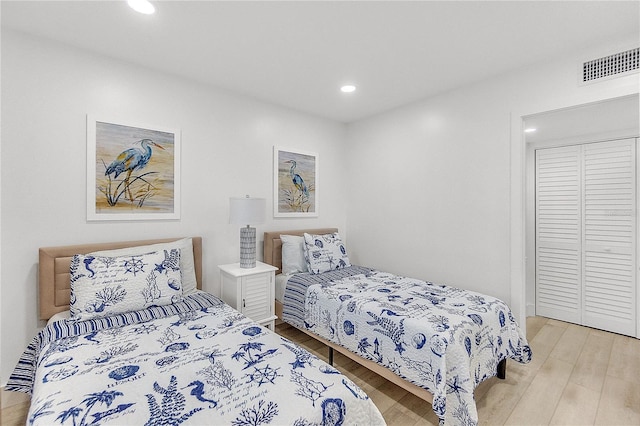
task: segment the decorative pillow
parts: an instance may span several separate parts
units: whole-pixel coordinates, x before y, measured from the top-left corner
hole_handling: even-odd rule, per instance
[[[304,255],[304,237],[300,236],[286,235],[279,235],[282,242],[282,274],[290,274],[303,272],[307,272],[308,268]]]
[[[47,325],[57,321],[65,320],[70,318],[70,312],[71,311],[67,310],[55,314],[51,317],[49,319],[47,322]]]
[[[180,250],[180,267],[182,280],[183,292],[186,295],[197,292],[197,282],[195,272],[192,237],[182,239],[166,243],[160,243],[149,245],[110,250],[99,251],[90,253],[95,256],[102,256],[113,257],[129,255],[137,255],[149,253],[155,251],[171,250],[176,248]]]
[[[331,270],[340,269],[351,266],[347,254],[346,249],[338,233],[319,235],[304,233],[305,247],[305,257],[309,273],[316,274]]]
[[[70,279],[71,293],[70,304],[71,318],[83,320],[143,309],[152,306],[166,305],[182,300],[182,287],[179,263],[180,259],[180,249],[172,249],[142,254],[138,254],[116,257],[96,256],[91,254],[85,255],[75,255],[72,259],[70,269]]]

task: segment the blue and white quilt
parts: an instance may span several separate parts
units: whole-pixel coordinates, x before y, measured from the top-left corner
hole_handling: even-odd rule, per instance
[[[349,424],[376,425],[385,424],[381,414],[365,393],[338,371],[298,346],[253,322],[212,295],[199,293],[187,296],[183,302],[104,318],[76,322],[64,320],[52,323],[36,335],[11,376],[7,389],[32,393],[32,401],[28,416],[28,425],[176,425],[180,424],[213,425],[332,425]]]
[[[352,266],[344,269],[315,275],[306,273],[293,275],[287,283],[283,304],[283,320],[301,329],[308,330],[361,356],[388,368],[401,377],[433,393],[433,410],[445,425],[476,425],[478,420],[473,391],[483,380],[496,375],[497,364],[506,357],[525,364],[532,359],[532,352],[524,335],[516,323],[508,306],[500,300],[489,296],[452,287],[399,276],[358,266]]]

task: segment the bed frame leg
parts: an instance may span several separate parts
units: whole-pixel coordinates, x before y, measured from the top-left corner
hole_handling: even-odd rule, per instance
[[[504,380],[506,377],[506,366],[507,362],[506,358],[502,360],[501,360],[498,365],[497,368],[497,377]]]
[[[329,365],[333,366],[334,355],[334,351],[332,347],[328,347],[329,351],[328,357],[328,361]]]

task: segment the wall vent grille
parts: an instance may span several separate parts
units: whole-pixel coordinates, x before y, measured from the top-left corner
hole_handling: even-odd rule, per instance
[[[629,72],[636,71],[640,68],[640,47],[604,57],[588,61],[583,63],[582,82],[590,82],[601,78],[610,77]]]

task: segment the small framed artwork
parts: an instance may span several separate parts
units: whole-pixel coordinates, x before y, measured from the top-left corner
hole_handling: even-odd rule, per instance
[[[318,171],[318,165],[319,161],[317,153],[295,151],[274,147],[274,217],[318,217],[318,184],[319,180]]]
[[[180,218],[180,130],[112,120],[105,120],[89,115],[87,119],[87,221],[106,220],[171,220]]]

